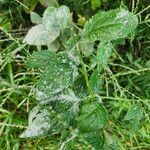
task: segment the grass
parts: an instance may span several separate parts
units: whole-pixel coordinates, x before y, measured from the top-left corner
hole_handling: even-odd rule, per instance
[[[109,125],[111,125],[108,132],[109,133],[115,132],[116,134],[111,137],[116,138],[121,146],[127,149],[136,150],[140,149],[143,150],[149,149],[150,145],[149,141],[150,137],[149,112],[150,104],[149,106],[150,94],[150,52],[149,7],[145,1],[139,2],[139,6],[136,10],[141,19],[136,37],[134,41],[127,40],[125,46],[120,46],[115,50],[115,54],[112,58],[109,69],[105,71],[102,77],[104,81],[104,85],[102,89],[102,97],[108,108],[108,113],[111,114]],[[0,150],[17,150],[21,149],[26,150],[55,150],[59,149],[59,137],[49,137],[37,139],[20,139],[19,136],[26,127],[27,125],[28,112],[36,105],[36,100],[34,94],[34,87],[39,74],[37,70],[29,70],[25,64],[26,58],[36,49],[33,47],[29,47],[23,44],[22,40],[28,29],[31,24],[29,21],[29,16],[24,13],[23,10],[22,5],[16,1],[8,2],[7,0],[3,2],[3,11],[0,10],[0,17],[5,16],[6,17],[0,25],[1,30],[0,33]],[[142,106],[144,115],[138,127],[134,126],[131,122],[123,121],[125,114],[134,104],[138,104]],[[85,145],[87,144],[80,140],[76,145],[75,149],[79,149],[80,144]],[[81,149],[87,150],[92,148],[86,146]],[[27,19],[30,24],[25,24]],[[13,16],[18,13],[17,18]],[[9,3],[9,8],[5,6]],[[22,16],[26,15],[25,20]],[[118,120],[115,123],[114,120]]]

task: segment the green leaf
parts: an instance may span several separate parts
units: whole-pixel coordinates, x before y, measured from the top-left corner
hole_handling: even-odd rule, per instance
[[[138,24],[138,20],[137,16],[130,12],[124,9],[114,9],[116,10],[111,10],[107,12],[100,12],[92,17],[86,24],[84,30],[83,38],[86,40],[90,41],[94,41],[98,40],[103,41],[110,41],[115,40],[126,37],[136,29]]]
[[[82,106],[82,109],[81,114],[77,119],[79,129],[83,132],[88,132],[99,131],[99,129],[103,127],[107,124],[108,120],[108,115],[106,110],[103,105],[100,102],[96,101],[98,102],[94,102],[88,103]]]
[[[41,91],[47,92],[53,94],[59,93],[60,92],[64,89],[69,87],[74,81],[77,75],[77,69],[72,63],[71,65],[68,63],[59,63],[55,65],[51,67],[50,67],[51,65],[46,67],[46,68],[41,76],[40,81],[39,79],[37,88]]]
[[[46,30],[43,24],[41,24],[36,26],[35,26],[30,29],[25,37],[24,42],[28,43],[26,44],[35,45],[47,45],[53,42],[59,35],[60,31],[58,30]]]
[[[108,42],[104,43],[100,43],[100,45],[98,47],[97,53],[96,60],[100,67],[99,69],[101,70],[102,69],[106,67],[107,67],[107,65],[109,61],[109,59],[112,53],[113,45],[110,43],[106,43]]]
[[[137,119],[136,117],[130,122],[129,127],[131,140],[133,138],[135,133],[140,130],[141,124],[137,116]]]
[[[27,63],[33,67],[41,67],[41,69],[43,68],[44,70],[37,84],[37,88],[40,93],[46,94],[46,98],[48,92],[48,95],[55,94],[60,92],[66,88],[73,84],[74,81],[78,75],[78,72],[76,67],[73,62],[69,59],[67,54],[65,52],[61,52],[57,54],[51,51],[39,51],[35,53],[34,53],[32,57],[31,56],[31,61],[27,61],[30,63]],[[44,96],[43,94],[42,97]]]
[[[32,13],[31,11],[30,16],[32,23],[37,24],[41,24],[42,23],[42,19],[37,13],[33,12]]]
[[[40,50],[42,51],[37,51],[33,53],[31,57],[29,57],[27,61],[27,65],[30,67],[38,68],[42,68],[41,69],[46,67],[47,66],[51,65],[52,66],[54,65],[59,61],[55,52],[48,50]]]
[[[87,87],[86,82],[83,75],[80,74],[76,80],[75,81],[71,88],[72,88],[75,94],[78,98],[83,99],[88,96],[88,91]]]
[[[104,150],[121,150],[119,149],[124,150],[125,150],[123,146],[120,142],[118,138],[114,135],[110,135],[108,132],[104,131],[105,142],[104,146]]]
[[[103,84],[102,77],[97,69],[92,73],[92,74],[89,81],[90,83],[91,89],[92,87],[92,91],[94,91],[94,93],[100,94],[102,91],[102,86]]]
[[[140,105],[135,105],[129,109],[124,119],[125,120],[131,120],[137,118],[135,119],[141,120],[143,116],[143,111]]]
[[[129,127],[130,131],[130,135],[132,139],[136,131],[138,131],[140,129],[140,125],[141,125],[140,121],[143,117],[143,112],[142,107],[138,104],[134,105],[128,110],[128,111],[125,117],[124,118],[125,121],[130,121]]]
[[[96,132],[89,132],[91,133],[87,133],[83,135],[83,137],[94,149],[95,150],[103,149],[104,141],[100,135],[99,131],[98,133]]]
[[[68,101],[66,100],[70,98],[70,97],[68,97],[68,95],[63,95],[65,96],[61,98],[64,98],[64,101],[60,100],[62,101],[58,101],[56,102],[55,100],[54,109],[58,114],[60,114],[63,119],[68,125],[72,125],[75,124],[75,119],[77,116],[79,110],[79,106],[78,105],[79,99],[76,98],[76,101],[75,98],[71,101]],[[71,99],[74,97],[75,96],[71,97]],[[72,95],[69,95],[70,96]]]
[[[107,65],[112,54],[112,51],[114,48],[113,44],[110,42],[101,42],[98,46],[97,51],[97,55],[93,57],[91,57],[90,62],[91,60],[90,65],[90,69],[92,69],[96,67],[97,64],[97,68],[98,74],[99,74],[102,69],[106,69],[107,67]]]

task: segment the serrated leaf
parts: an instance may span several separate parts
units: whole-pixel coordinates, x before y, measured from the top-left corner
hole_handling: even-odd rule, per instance
[[[127,35],[133,32],[136,28],[138,24],[138,20],[137,16],[130,12],[124,9],[114,9],[116,10],[111,10],[107,12],[100,12],[92,17],[86,24],[84,30],[83,38],[86,40],[90,41],[94,41],[98,40],[103,41],[110,41],[118,39],[127,37]]]
[[[105,139],[104,150],[121,150],[119,149],[124,150],[125,150],[123,146],[120,142],[119,139],[115,136],[113,136],[109,134],[105,131],[104,132]]]
[[[142,107],[138,104],[135,105],[133,105],[128,111],[125,117],[124,118],[125,121],[130,121],[129,127],[130,131],[130,135],[132,139],[133,137],[133,136],[137,130],[138,131],[140,128],[140,124],[141,126],[140,121],[141,120],[143,116],[143,112]]]
[[[33,53],[31,57],[29,57],[27,61],[27,65],[30,67],[38,68],[42,68],[41,69],[46,67],[47,66],[52,65],[52,66],[59,61],[55,52],[48,50],[40,50],[42,51],[37,51]]]
[[[34,53],[31,61],[29,64],[34,67],[43,67],[44,70],[38,82],[37,87],[38,91],[47,95],[47,93],[51,93],[49,95],[58,93],[67,88],[72,84],[78,75],[77,67],[74,64],[68,57],[68,56],[65,52],[61,52],[57,54],[51,51],[41,51]]]
[[[93,92],[94,90],[94,93],[100,94],[102,89],[103,81],[102,82],[102,77],[97,69],[92,73],[92,74],[89,81],[92,89]]]
[[[32,23],[37,24],[41,24],[42,23],[42,19],[37,13],[33,12],[30,13],[30,18],[32,22]]]
[[[57,113],[60,114],[64,121],[69,125],[73,125],[75,123],[75,119],[77,116],[79,109],[79,103],[78,105],[79,98],[77,102],[70,102],[72,101],[68,102],[67,99],[69,98],[66,98],[66,101],[59,101],[55,102],[55,104],[54,108]]]
[[[30,29],[25,37],[24,42],[28,43],[26,44],[35,45],[47,45],[53,42],[59,35],[60,31],[58,30],[49,30],[48,32],[42,24],[39,25],[35,26]]]
[[[48,65],[42,74],[40,80],[38,82],[37,90],[38,88],[41,92],[42,91],[48,92],[48,90],[51,94],[55,94],[60,92],[64,89],[69,87],[74,81],[77,75],[77,68],[75,66],[67,64],[60,63],[55,65],[52,68],[49,66]]]
[[[83,132],[88,132],[99,131],[100,128],[104,127],[107,123],[108,119],[108,115],[106,109],[102,105],[101,103],[97,101],[98,102],[93,102],[83,105],[82,109],[81,114],[77,119],[79,129]]]
[[[106,43],[108,42],[104,43],[100,43],[100,45],[98,47],[97,53],[96,60],[100,67],[99,69],[101,70],[102,69],[106,67],[108,63],[110,57],[112,53],[113,47],[114,46],[110,43]]]
[[[98,133],[94,132],[89,132],[91,133],[87,133],[83,135],[83,137],[94,149],[95,150],[103,149],[104,141],[100,135],[98,131]]]
[[[137,118],[135,119],[141,120],[143,116],[143,111],[140,105],[135,105],[129,109],[124,119],[125,120],[131,120]]]
[[[139,119],[138,118],[137,116],[136,118],[135,118],[130,122],[129,126],[131,139],[133,138],[135,133],[140,130],[140,128],[141,124]]]

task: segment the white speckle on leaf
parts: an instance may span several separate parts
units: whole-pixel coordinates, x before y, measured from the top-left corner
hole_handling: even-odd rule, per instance
[[[124,18],[124,17],[128,16],[129,12],[125,10],[123,10],[117,14],[117,19]]]
[[[37,94],[38,97],[43,97],[45,95],[44,92],[40,91],[38,91]]]

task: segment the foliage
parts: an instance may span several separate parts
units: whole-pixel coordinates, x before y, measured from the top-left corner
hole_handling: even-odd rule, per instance
[[[124,0],[124,5],[122,1],[103,0],[99,1],[95,0],[60,1],[52,0],[34,0],[30,3],[25,0],[20,0],[12,1],[4,0],[0,1],[2,18],[0,15],[1,38],[0,43],[0,113],[0,136],[0,144],[3,149],[87,149],[143,149],[148,149],[149,135],[149,117],[148,113],[149,107],[150,90],[149,85],[149,35],[149,18],[147,2],[132,1],[132,4]],[[30,29],[25,29],[33,25],[36,24]],[[28,125],[26,128],[28,112]],[[28,20],[31,18],[32,23]],[[21,39],[25,36],[24,40]],[[25,131],[21,134],[24,129]]]
[[[85,46],[89,42],[94,45],[94,41],[100,41],[97,52],[95,52],[96,61],[96,65],[92,68],[92,72],[97,71],[96,75],[100,73],[101,70],[107,68],[107,63],[112,52],[113,48],[113,41],[119,39],[125,38],[126,37],[134,32],[138,24],[137,16],[127,10],[123,9],[117,9],[106,12],[100,12],[92,17],[86,24],[83,30],[81,29],[77,32],[72,25],[73,23],[68,24],[70,17],[69,10],[66,6],[62,6],[57,9],[53,7],[49,7],[45,10],[42,21],[40,24],[30,29],[26,36],[24,40],[27,44],[36,45],[45,45],[49,46],[53,42],[59,37],[60,45],[65,45],[64,41],[60,40],[64,37],[63,32],[66,30],[72,29],[75,36],[79,36],[79,40],[75,41],[68,32],[68,42],[71,38],[74,42],[73,43],[72,47],[75,47],[74,52],[76,55],[72,54],[72,56],[79,60],[79,64],[76,64],[69,56],[70,53],[72,53],[72,48],[67,50],[61,49],[57,52],[53,51],[53,49],[44,50],[40,50],[34,53],[28,61],[28,65],[31,67],[41,68],[42,72],[39,80],[37,83],[37,90],[36,94],[38,98],[39,102],[47,101],[46,106],[52,107],[52,110],[56,111],[56,116],[59,115],[63,118],[65,112],[57,110],[57,107],[52,105],[56,105],[62,101],[67,105],[67,101],[70,101],[71,105],[67,114],[67,120],[72,118],[72,114],[74,117],[74,122],[70,121],[66,124],[64,120],[64,126],[61,131],[58,129],[57,133],[61,133],[69,127],[71,126],[75,131],[75,129],[79,130],[79,133],[86,132],[84,133],[96,132],[98,135],[101,128],[105,127],[108,121],[108,116],[106,108],[103,105],[101,99],[101,95],[97,95],[93,89],[95,88],[94,80],[89,81],[89,75],[87,68],[88,64],[84,61],[84,57],[88,57],[89,61],[92,53],[88,56],[84,50]],[[41,114],[34,115],[37,118],[32,121],[32,113],[35,113],[36,107],[31,111],[31,115],[29,117],[29,122],[27,130],[20,137],[30,137],[51,134],[47,131],[55,129],[49,124],[55,124],[55,121],[50,119],[50,115],[44,113],[44,110],[40,110]],[[87,93],[86,97],[78,98],[74,95],[75,91],[71,93],[64,92],[72,87],[73,87],[79,74],[84,76],[87,88]],[[36,20],[37,16],[31,14],[32,20]],[[59,108],[60,110],[65,106],[60,104]],[[50,120],[45,121],[47,116]],[[82,98],[85,101],[82,103]],[[35,127],[36,123],[39,126]],[[79,69],[80,73],[77,73]],[[98,81],[98,78],[94,79]],[[73,93],[74,97],[71,97]],[[61,93],[59,97],[59,93]],[[95,97],[99,97],[98,99]]]

